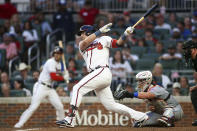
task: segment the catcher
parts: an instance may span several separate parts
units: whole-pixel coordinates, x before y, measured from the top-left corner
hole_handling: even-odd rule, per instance
[[[144,71],[140,72],[136,75],[137,85],[139,92],[130,93],[127,91],[121,88],[117,89],[114,94],[115,99],[119,99],[118,100],[125,98],[134,98],[145,99],[147,104],[150,111],[146,112],[149,117],[150,118],[141,125],[138,125],[138,123],[134,123],[134,127],[149,126],[155,126],[170,127],[174,126],[174,122],[179,120],[181,119],[183,115],[183,111],[180,105],[172,95],[162,87],[158,85],[153,84],[152,77],[152,73],[149,71]]]

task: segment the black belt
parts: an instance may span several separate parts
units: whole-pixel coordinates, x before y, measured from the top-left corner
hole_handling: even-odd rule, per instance
[[[95,68],[95,69],[90,71],[90,73],[91,73],[97,69],[102,68],[109,68],[109,66],[108,65],[104,66],[100,66],[100,65],[96,67]]]
[[[52,88],[52,86],[47,84],[43,82],[41,82],[41,84],[50,88]]]

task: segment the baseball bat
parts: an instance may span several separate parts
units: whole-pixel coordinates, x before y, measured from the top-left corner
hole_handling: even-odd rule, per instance
[[[63,53],[62,57],[63,67],[64,65],[64,70],[67,70],[65,59],[64,53]],[[61,48],[63,48],[63,44],[62,41],[59,41],[58,43]],[[66,80],[67,85],[69,82],[69,80]]]
[[[155,4],[149,9],[148,10],[135,24],[131,27],[134,28],[140,23],[152,12],[158,7],[158,4]]]

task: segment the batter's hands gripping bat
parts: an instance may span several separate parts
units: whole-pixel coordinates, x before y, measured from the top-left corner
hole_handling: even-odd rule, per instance
[[[148,11],[135,23],[136,24],[131,27],[134,28],[141,22],[152,12],[158,7],[158,4],[154,4],[149,10],[148,8]]]
[[[64,65],[64,70],[67,70],[66,66],[65,57],[63,53],[62,57],[63,67]],[[63,46],[63,45],[62,41],[59,41],[58,43],[60,47],[64,49]],[[69,82],[68,78],[66,81],[67,85]]]

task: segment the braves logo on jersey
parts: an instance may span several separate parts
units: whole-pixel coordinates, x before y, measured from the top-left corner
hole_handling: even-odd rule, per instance
[[[85,50],[88,51],[92,50],[96,48],[99,50],[102,50],[103,49],[103,45],[99,42],[92,44]]]

